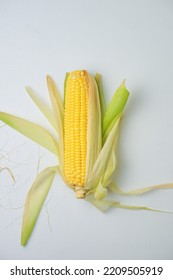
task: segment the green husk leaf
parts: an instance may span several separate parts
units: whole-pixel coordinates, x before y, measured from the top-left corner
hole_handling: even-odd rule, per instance
[[[22,224],[21,243],[22,246],[25,246],[33,230],[39,214],[50,188],[56,173],[58,170],[58,166],[53,166],[55,167],[49,167],[45,169],[40,173],[37,176],[27,196],[24,208],[23,220]]]
[[[40,126],[36,124],[18,117],[2,112],[0,112],[0,120],[7,124],[21,133],[40,145],[44,147],[50,151],[55,154],[59,157],[59,147],[57,142],[55,139],[47,130]]]
[[[123,82],[118,89],[117,89],[110,102],[105,113],[105,115],[103,121],[103,128],[102,135],[103,139],[105,138],[108,133],[107,131],[110,131],[109,125],[113,126],[113,122],[114,124],[116,121],[117,116],[121,114],[126,104],[129,94],[128,90],[127,90],[125,85],[125,81],[123,81]]]
[[[87,143],[87,147],[86,168],[86,178],[89,178],[96,160],[97,159],[101,149],[101,118],[100,105],[99,94],[97,86],[94,78],[88,74],[89,84],[88,105],[88,128]]]
[[[56,121],[55,117],[53,113],[50,109],[36,94],[32,89],[31,87],[27,87],[25,88],[27,92],[33,101],[43,114],[47,119],[52,126],[56,129],[57,129]]]
[[[117,184],[112,181],[111,182],[109,185],[109,188],[114,192],[118,194],[125,195],[140,195],[148,192],[157,190],[162,189],[169,189],[173,188],[173,183],[169,183],[157,185],[147,187],[139,189],[137,189],[125,192],[120,189],[117,185]]]
[[[108,163],[110,159],[111,154],[115,149],[117,142],[118,138],[119,126],[119,119],[118,119],[111,131],[97,159],[93,167],[91,174],[86,183],[86,189],[90,190],[95,188],[97,187],[99,182],[104,175],[107,169]]]
[[[103,120],[106,110],[106,106],[104,96],[102,84],[102,80],[101,75],[97,73],[95,76],[95,78],[98,88],[99,92],[100,104],[101,111],[102,123],[102,127],[103,125]]]
[[[63,138],[64,140],[63,132],[64,114],[64,107],[62,102],[61,97],[52,78],[49,76],[47,76],[47,82],[50,98],[51,102],[54,112],[55,117],[57,122],[57,131],[59,138],[60,157],[60,165],[62,168],[63,164],[63,150],[64,152],[63,145]]]

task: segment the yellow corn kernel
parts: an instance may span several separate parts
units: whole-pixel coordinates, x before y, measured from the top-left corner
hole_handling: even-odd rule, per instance
[[[70,73],[68,77],[66,82],[65,93],[65,104],[64,127],[64,177],[66,182],[73,188],[77,191],[84,187],[86,174],[86,164],[87,142],[88,114],[88,96],[89,84],[88,77],[85,71],[75,71]],[[79,197],[82,193],[81,190]]]

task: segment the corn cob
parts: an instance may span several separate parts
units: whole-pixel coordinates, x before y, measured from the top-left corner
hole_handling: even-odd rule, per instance
[[[85,185],[86,167],[86,161],[87,139],[88,117],[88,94],[89,84],[88,77],[85,71],[75,71],[70,73],[67,79],[65,90],[65,103],[64,126],[64,178],[66,182],[69,186],[73,188],[77,191],[81,189]]]

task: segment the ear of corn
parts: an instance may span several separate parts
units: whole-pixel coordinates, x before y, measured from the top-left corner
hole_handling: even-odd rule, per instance
[[[87,71],[74,71],[67,76],[65,87],[65,108],[64,131],[64,176],[65,180],[69,186],[75,189],[78,198],[83,198],[86,192],[84,189],[86,183],[86,179],[90,176],[91,171],[101,148],[101,118],[99,96],[98,89],[95,80],[89,75]]]
[[[78,198],[84,198],[102,211],[106,211],[109,207],[113,207],[138,210],[148,210],[159,211],[154,209],[143,206],[137,206],[123,205],[115,201],[108,201],[104,199],[109,189],[119,194],[135,195],[140,194],[158,189],[172,188],[173,184],[158,185],[128,192],[123,192],[113,181],[111,177],[116,167],[116,162],[115,151],[119,134],[120,118],[128,98],[129,94],[123,82],[117,90],[109,104],[107,110],[105,105],[101,81],[101,77],[98,73],[94,79],[86,70],[78,70],[66,74],[64,89],[64,105],[61,99],[60,95],[51,77],[47,76],[47,83],[52,107],[52,111],[41,101],[30,88],[26,89],[33,100],[55,129],[58,135],[57,140],[52,134],[42,127],[36,124],[0,111],[0,119],[4,122],[55,154],[58,158],[59,166],[49,167],[44,170],[38,175],[31,188],[27,196],[24,209],[21,240],[22,245],[26,244],[31,234],[43,204],[48,193],[56,172],[60,174],[68,185],[75,191]]]
[[[88,104],[89,88],[89,84],[88,77],[84,71],[73,71],[68,77],[66,81],[65,89],[65,105],[64,128],[64,167],[63,171],[65,180],[69,186],[77,190],[84,187],[86,175],[86,165],[87,143],[88,119]]]

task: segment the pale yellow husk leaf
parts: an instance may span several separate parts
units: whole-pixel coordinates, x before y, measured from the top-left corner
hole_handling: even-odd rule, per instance
[[[63,126],[64,122],[64,109],[61,97],[52,78],[49,76],[47,76],[47,82],[49,93],[50,98],[54,113],[56,121],[57,127],[57,131],[59,139],[59,146],[60,154],[59,163],[62,171],[63,167],[64,151],[64,142],[63,144],[64,136]]]
[[[36,94],[32,89],[31,87],[27,87],[25,88],[27,92],[33,101],[36,105],[46,118],[49,122],[54,128],[55,129],[57,129],[56,120],[54,115],[52,111],[47,105],[47,104],[44,103]]]
[[[87,178],[90,178],[92,173],[93,167],[100,152],[101,148],[101,119],[100,104],[98,88],[96,83],[92,76],[87,73],[89,82],[88,104],[88,127],[87,142],[87,146],[86,167],[86,185],[87,183]]]
[[[40,173],[37,176],[29,192],[28,192],[24,208],[22,227],[21,238],[21,245],[25,246],[32,232],[36,222],[41,209],[46,198],[54,178],[57,171],[58,172],[60,167],[56,166],[52,166],[54,167],[49,167],[45,169]]]
[[[12,115],[2,112],[0,112],[0,120],[1,120],[10,126],[29,138],[40,145],[44,147],[50,151],[55,154],[59,157],[59,145],[51,133],[42,127],[34,123]]]
[[[112,152],[114,152],[117,143],[119,127],[119,122],[120,120],[118,119],[111,131],[95,163],[92,170],[91,175],[87,180],[86,185],[86,189],[91,190],[91,189],[95,189],[98,185],[101,179],[105,175],[106,169],[108,173],[107,167],[110,159],[110,157]]]
[[[120,189],[117,185],[117,184],[112,181],[111,181],[109,185],[109,188],[114,192],[118,194],[125,195],[140,195],[148,192],[157,190],[162,189],[169,189],[173,188],[173,183],[168,183],[157,185],[147,187],[139,189],[132,190],[125,192]]]

